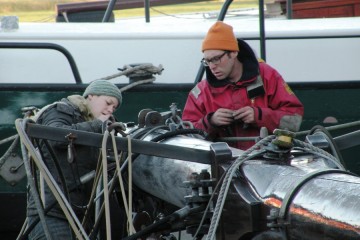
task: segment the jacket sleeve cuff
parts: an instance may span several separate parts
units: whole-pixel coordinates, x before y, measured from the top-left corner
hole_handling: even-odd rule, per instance
[[[212,112],[208,114],[203,118],[203,123],[207,130],[208,129],[213,129],[218,127],[214,125],[210,122],[212,121],[210,120],[214,113],[215,112]]]
[[[259,107],[253,107],[255,116],[255,122],[257,122],[262,121],[263,117],[262,109]]]
[[[101,120],[97,119],[94,120],[90,122],[91,128],[92,128],[94,132],[99,133],[103,132],[102,131],[103,122]]]

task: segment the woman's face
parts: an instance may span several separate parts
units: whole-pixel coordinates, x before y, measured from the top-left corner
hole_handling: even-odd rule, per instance
[[[95,118],[105,121],[109,119],[109,118],[118,106],[119,103],[116,97],[101,95],[100,96],[96,95],[88,95],[87,99],[89,108],[90,108],[91,112]]]

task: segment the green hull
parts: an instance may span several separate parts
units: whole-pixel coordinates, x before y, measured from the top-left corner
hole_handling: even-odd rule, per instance
[[[289,84],[304,105],[305,111],[303,122],[301,127],[301,131],[309,130],[316,125],[321,125],[326,127],[358,121],[360,114],[360,107],[358,103],[360,99],[359,91],[360,83],[356,82],[346,83],[331,83]],[[2,113],[0,131],[1,140],[17,133],[14,124],[15,119],[23,117],[21,109],[30,106],[41,107],[72,94],[81,94],[86,86],[86,84],[52,85],[35,85],[31,86],[17,85],[11,85],[7,84],[2,87],[0,83],[0,93],[3,99],[0,103],[0,107]],[[118,120],[124,122],[132,122],[137,123],[137,118],[140,110],[148,108],[158,112],[170,111],[170,105],[175,102],[180,110],[182,110],[186,101],[187,95],[194,84],[147,84],[130,89],[123,93],[124,99],[123,104],[116,114]],[[360,173],[360,167],[356,163],[356,155],[353,154],[346,159],[347,167],[356,173]],[[359,129],[360,126],[331,131],[333,137]],[[331,123],[324,123],[324,120],[330,117],[337,120],[337,122]],[[1,154],[7,147],[0,146]],[[303,133],[299,138],[305,137]],[[117,85],[121,88],[125,85]]]
[[[293,90],[303,103],[305,107],[305,114],[301,129],[302,132],[309,130],[316,125],[321,125],[327,127],[332,124],[323,124],[325,118],[332,117],[338,120],[337,124],[341,124],[358,121],[360,114],[360,107],[357,102],[360,102],[359,87],[360,83],[353,83],[313,84],[291,84]],[[23,107],[34,106],[40,108],[45,105],[72,94],[81,94],[87,85],[83,84],[55,85],[33,85],[29,86],[23,85],[12,85],[8,84],[0,86],[0,92],[2,99],[0,102],[1,121],[0,130],[0,141],[16,134],[16,130],[14,124],[15,119],[24,117],[21,110]],[[118,121],[127,122],[133,122],[136,124],[139,111],[148,108],[158,112],[170,111],[169,107],[172,103],[176,103],[179,109],[182,110],[186,101],[187,95],[194,84],[148,84],[133,88],[123,93],[123,104],[116,114]],[[0,233],[1,239],[14,239],[22,224],[25,218],[26,196],[26,180],[25,176],[21,181],[15,181],[9,182],[0,177],[0,201],[8,203],[0,205],[4,221],[0,226]],[[360,147],[356,147],[342,151],[346,167],[351,171],[360,175],[360,168],[358,158],[360,151]],[[359,126],[356,127],[346,128],[330,132],[333,137],[359,129]],[[0,155],[3,156],[6,150],[10,147],[11,141],[0,145]],[[0,174],[6,173],[9,174],[9,170],[5,169],[1,169]],[[306,134],[304,134],[298,137],[303,140]],[[14,210],[18,217],[14,218]]]

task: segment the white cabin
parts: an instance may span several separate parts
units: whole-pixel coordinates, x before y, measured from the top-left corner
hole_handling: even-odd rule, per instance
[[[46,43],[55,43],[67,49],[74,58],[84,83],[117,73],[118,69],[128,64],[139,63],[151,63],[156,66],[161,65],[165,68],[160,76],[156,76],[156,82],[163,83],[193,83],[198,71],[202,57],[201,48],[202,39],[216,18],[206,18],[206,14],[194,14],[175,17],[153,17],[149,23],[145,22],[143,18],[136,18],[118,21],[114,23],[20,23],[18,29],[7,31],[0,31],[0,42],[14,43],[19,42]],[[265,19],[266,53],[266,61],[280,72],[286,81],[291,82],[353,81],[360,80],[359,58],[360,54],[360,17],[316,19],[297,19],[289,20],[284,17],[275,17]],[[52,50],[0,48],[0,83],[71,83],[75,81],[66,58],[59,52]],[[226,17],[224,21],[232,25],[237,36],[246,40],[260,56],[259,21],[256,15],[256,10],[252,10],[250,15],[233,15]],[[127,83],[127,78],[114,81],[120,83]]]

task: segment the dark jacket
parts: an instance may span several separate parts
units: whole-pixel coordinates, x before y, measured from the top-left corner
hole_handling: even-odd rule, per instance
[[[82,206],[86,205],[89,198],[92,186],[92,182],[83,185],[79,185],[79,178],[90,171],[95,170],[99,155],[99,149],[85,146],[75,145],[73,147],[74,158],[72,163],[69,162],[68,155],[68,144],[51,141],[50,144],[61,167],[61,170],[66,182],[67,189],[69,190],[70,202],[74,210],[78,216],[83,214]],[[53,127],[72,129],[98,133],[102,133],[102,120],[94,119],[87,108],[85,99],[80,96],[71,96],[47,107],[37,119],[37,123]],[[62,187],[61,177],[55,167],[55,163],[48,149],[41,140],[40,146],[43,157],[43,160],[52,174],[56,182]],[[46,208],[50,204],[55,201],[54,197],[47,186],[45,186],[45,198]],[[36,209],[32,198],[28,198],[28,216],[36,215]],[[63,217],[64,216],[60,208],[57,204],[49,213],[50,216]]]

